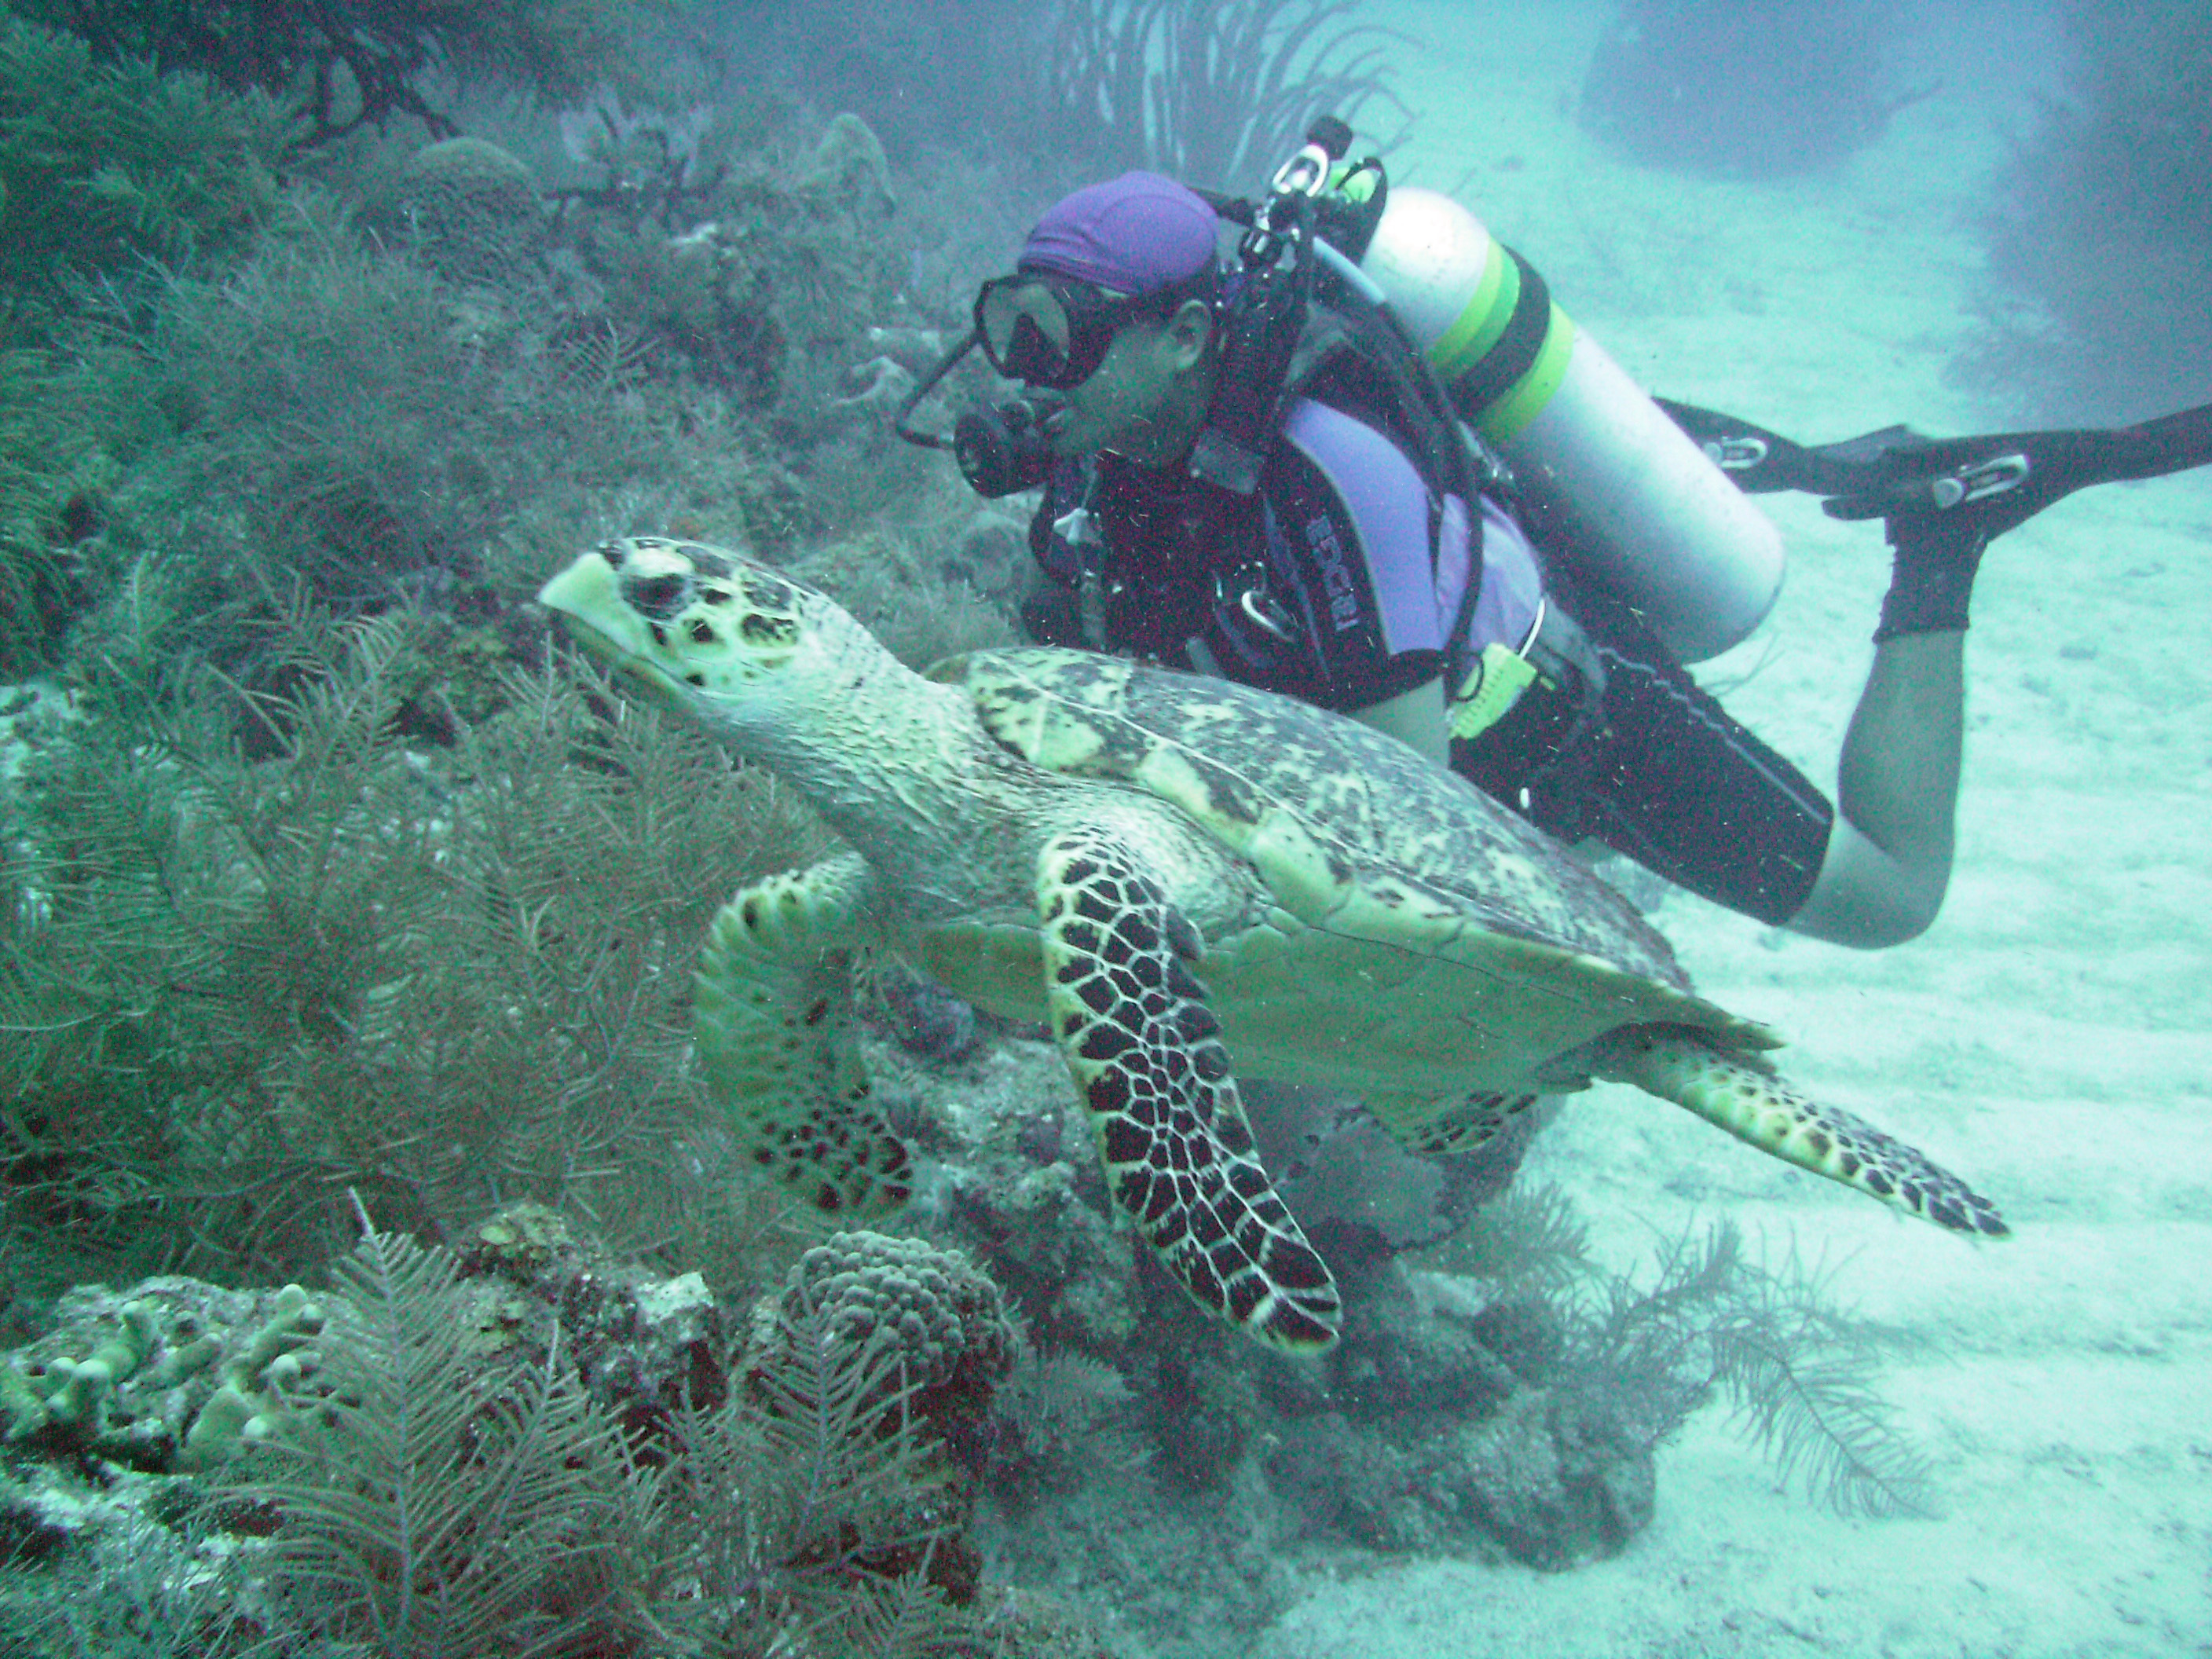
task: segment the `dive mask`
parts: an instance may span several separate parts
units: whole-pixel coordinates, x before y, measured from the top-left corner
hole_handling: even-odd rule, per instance
[[[1215,278],[1210,267],[1180,283],[1135,296],[1111,296],[1088,283],[1048,271],[1027,270],[986,282],[977,294],[973,310],[974,337],[992,368],[1002,377],[1053,390],[1067,391],[1083,383],[1100,367],[1116,331],[1129,321],[1145,316],[1164,317],[1186,301],[1211,292]]]

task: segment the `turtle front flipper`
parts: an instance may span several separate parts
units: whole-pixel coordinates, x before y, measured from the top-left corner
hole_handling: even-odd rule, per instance
[[[1757,1065],[1724,1051],[1689,1027],[1636,1026],[1612,1032],[1579,1056],[1595,1076],[1630,1084],[1677,1103],[1766,1152],[1959,1232],[1996,1238],[2010,1232],[1994,1204],[1919,1152],[1846,1111],[1809,1100]]]
[[[1042,851],[1037,880],[1046,1003],[1053,1029],[1097,1133],[1109,1192],[1196,1303],[1266,1344],[1291,1352],[1318,1352],[1334,1344],[1341,1305],[1328,1268],[1307,1241],[1258,1158],[1217,1020],[1188,965],[1200,952],[1197,932],[1121,842],[1102,834],[1074,833],[1054,838]]]
[[[802,871],[773,876],[739,891],[716,915],[702,956],[695,986],[695,1034],[700,1061],[745,1155],[818,1209],[849,1219],[878,1215],[904,1202],[910,1188],[908,1153],[868,1100],[870,1086],[857,1049],[852,981],[854,949],[865,940],[864,902],[871,878],[861,859],[848,854]]]

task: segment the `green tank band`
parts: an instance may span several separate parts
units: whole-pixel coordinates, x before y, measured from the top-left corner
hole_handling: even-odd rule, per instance
[[[1496,346],[1512,320],[1521,299],[1520,268],[1494,239],[1488,240],[1483,271],[1470,298],[1455,320],[1429,351],[1430,361],[1448,386],[1478,367]]]
[[[1334,193],[1352,203],[1363,204],[1371,199],[1383,176],[1378,167],[1369,161],[1338,161],[1330,170],[1324,193]]]
[[[1555,303],[1551,308],[1546,335],[1532,365],[1506,392],[1486,407],[1475,424],[1484,438],[1503,442],[1517,435],[1543,411],[1564,381],[1576,338],[1576,325]]]

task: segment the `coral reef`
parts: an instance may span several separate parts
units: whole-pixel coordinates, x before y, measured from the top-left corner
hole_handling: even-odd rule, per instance
[[[732,1347],[721,1310],[694,1274],[667,1280],[617,1261],[549,1211],[522,1205],[486,1219],[463,1257],[369,1231],[323,1293],[230,1291],[173,1277],[70,1297],[55,1328],[0,1364],[0,1399],[17,1429],[0,1448],[0,1620],[39,1656],[84,1651],[88,1634],[156,1604],[169,1608],[182,1652],[225,1656],[283,1644],[374,1643],[380,1652],[694,1654],[763,1651],[909,1659],[987,1650],[1014,1658],[1104,1652],[1079,1620],[1034,1598],[982,1588],[963,1533],[975,1484],[945,1427],[980,1420],[1013,1340],[989,1284],[955,1256],[906,1241],[846,1234],[817,1247],[756,1313],[750,1343]],[[247,1417],[225,1401],[250,1384],[258,1408]]]
[[[1541,1304],[1496,1304],[1465,1281],[1426,1273],[1388,1274],[1375,1281],[1321,1397],[1277,1384],[1273,1398],[1289,1413],[1268,1470],[1281,1499],[1310,1527],[1341,1531],[1371,1547],[1396,1553],[1471,1549],[1552,1571],[1617,1553],[1651,1519],[1656,1491],[1651,1445],[1632,1431],[1620,1403],[1553,1365],[1528,1363],[1543,1347],[1501,1340],[1501,1328],[1540,1313]]]
[[[1878,135],[1896,108],[1925,94],[1893,86],[1886,44],[1905,21],[1893,0],[1625,0],[1588,68],[1578,109],[1583,127],[1638,159],[1661,166],[1722,177],[1769,177],[1831,167]]]
[[[2061,11],[2074,59],[2065,88],[2003,169],[2001,189],[1990,191],[1985,232],[1992,274],[2002,286],[1990,296],[1990,336],[1960,364],[1967,377],[2001,387],[2022,416],[2088,421],[2131,419],[2203,401],[2212,371],[2212,317],[2203,302],[2203,275],[2212,258],[2212,15],[2190,0],[2160,0],[2120,9],[2071,0]]]
[[[728,125],[696,113],[667,119],[613,112],[602,104],[601,121],[627,142],[582,148],[599,181],[558,191],[564,210],[556,240],[573,264],[570,331],[610,331],[640,340],[648,362],[676,363],[753,408],[800,403],[814,410],[813,421],[850,403],[824,373],[864,360],[866,331],[891,312],[896,277],[878,237],[897,207],[888,161],[876,134],[855,115],[837,114],[807,148],[787,158],[744,152]],[[658,139],[639,161],[639,135]]]
[[[252,762],[237,752],[236,709],[199,684],[172,700],[111,684],[106,708],[29,769],[20,842],[4,860],[11,951],[0,971],[0,1015],[19,1031],[0,1057],[0,1166],[19,1297],[51,1276],[124,1278],[167,1261],[217,1274],[307,1275],[349,1231],[343,1193],[357,1188],[378,1215],[443,1237],[501,1195],[571,1203],[599,1189],[644,1231],[664,1233],[717,1181],[714,1117],[685,1079],[681,999],[705,919],[746,865],[776,866],[813,845],[810,824],[756,775],[732,773],[712,747],[639,711],[606,720],[568,677],[505,677],[502,712],[480,725],[448,713],[448,747],[411,749],[410,699],[442,700],[403,678],[404,627],[385,623],[290,637],[303,689],[251,709],[270,757]]]
[[[33,1653],[307,1651],[410,1629],[394,1652],[1101,1654],[1094,1632],[993,1579],[1100,1585],[1144,1631],[1188,1630],[1201,1603],[1245,1629],[1284,1603],[1296,1550],[1458,1550],[1559,1567],[1620,1547],[1653,1504],[1652,1446],[1716,1395],[1839,1497],[1901,1492],[1863,1369],[1798,1282],[1701,1245],[1618,1295],[1589,1285],[1572,1216],[1484,1172],[1390,1157],[1343,1100],[1315,1107],[1287,1163],[1355,1299],[1345,1343],[1325,1365],[1279,1363],[1222,1342],[1117,1231],[1057,1054],[885,963],[872,965],[878,1097],[923,1156],[910,1237],[807,1235],[742,1176],[685,1058],[684,998],[706,916],[738,881],[812,856],[818,833],[769,781],[545,651],[522,597],[576,544],[648,527],[753,544],[838,591],[912,663],[1004,638],[1031,567],[1019,524],[886,439],[886,412],[964,325],[969,285],[1016,240],[1037,173],[921,152],[884,43],[970,30],[971,132],[1036,119],[1018,82],[1034,71],[1091,78],[1069,132],[1036,132],[1046,172],[1109,135],[1201,179],[1246,173],[1322,104],[1384,94],[1365,33],[1337,6],[1079,5],[1088,61],[1033,52],[1049,21],[995,5],[791,11],[872,101],[787,107],[674,58],[653,98],[531,70],[514,7],[449,15],[452,74],[495,55],[568,107],[515,106],[464,137],[446,130],[469,95],[398,47],[321,85],[297,9],[270,38],[315,158],[278,187],[279,108],[157,70],[196,52],[163,20],[259,16],[247,0],[120,9],[53,0],[98,49],[16,27],[0,41],[2,212],[1,283],[24,347],[1,362],[0,541],[22,586],[0,596],[0,664],[57,676],[0,702],[14,744],[0,826],[0,1285],[12,1353],[0,1363],[0,1622]],[[615,15],[595,4],[532,12],[549,31]],[[239,36],[210,75],[260,85]],[[84,209],[75,223],[21,215],[39,193]],[[380,101],[393,131],[339,136]],[[100,143],[127,157],[127,176],[97,181]]]

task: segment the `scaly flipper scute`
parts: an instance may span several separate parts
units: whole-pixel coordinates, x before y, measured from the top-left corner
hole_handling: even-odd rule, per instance
[[[1201,949],[1196,932],[1121,843],[1103,834],[1074,833],[1052,839],[1041,855],[1037,884],[1047,1008],[1054,1031],[1097,1135],[1109,1193],[1197,1304],[1268,1345],[1291,1352],[1318,1352],[1335,1342],[1341,1304],[1328,1267],[1306,1239],[1257,1157],[1218,1023],[1189,965]]]
[[[1594,1045],[1586,1057],[1592,1075],[1630,1084],[1676,1103],[1774,1157],[1862,1191],[1954,1231],[1988,1237],[2005,1237],[2010,1231],[1994,1204],[1919,1152],[1846,1111],[1808,1099],[1750,1060],[1720,1050],[1701,1035],[1686,1028],[1639,1026],[1617,1030]]]
[[[702,957],[695,988],[695,1034],[702,1066],[746,1156],[817,1208],[843,1218],[867,1218],[895,1208],[909,1195],[910,1171],[908,1151],[869,1101],[870,1087],[857,1047],[852,983],[854,950],[867,939],[862,915],[871,876],[860,858],[847,854],[801,872],[775,875],[739,891],[716,915]]]

